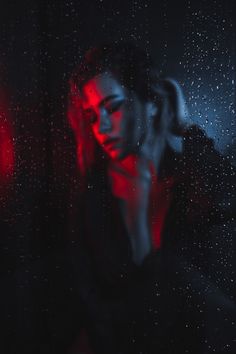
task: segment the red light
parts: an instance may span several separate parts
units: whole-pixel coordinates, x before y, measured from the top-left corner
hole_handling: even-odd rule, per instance
[[[6,103],[5,94],[0,89],[0,180],[1,184],[5,184],[12,177],[14,169],[14,151],[11,121],[10,113]]]

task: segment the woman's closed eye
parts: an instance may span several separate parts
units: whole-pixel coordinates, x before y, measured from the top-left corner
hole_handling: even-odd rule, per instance
[[[107,113],[111,114],[118,111],[122,106],[125,100],[124,99],[120,99],[122,100],[119,100],[112,102],[107,103],[104,108],[106,109]]]
[[[108,102],[104,104],[103,109],[109,114],[111,114],[117,112],[122,106],[125,100],[126,99],[123,99],[112,102]],[[92,108],[88,108],[84,110],[84,113],[87,120],[92,124],[94,124],[97,120],[97,114]]]

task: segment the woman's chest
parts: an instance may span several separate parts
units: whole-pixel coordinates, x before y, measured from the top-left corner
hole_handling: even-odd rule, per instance
[[[174,178],[166,178],[158,182],[155,176],[149,186],[135,183],[126,184],[125,189],[126,192],[122,195],[117,196],[108,188],[91,189],[86,199],[87,208],[87,220],[88,236],[94,245],[99,243],[99,247],[95,246],[96,250],[102,247],[106,249],[114,248],[115,252],[119,253],[119,249],[129,248],[129,255],[132,243],[144,241],[147,239],[151,242],[153,251],[161,247],[165,228],[169,212],[172,208],[174,197]]]

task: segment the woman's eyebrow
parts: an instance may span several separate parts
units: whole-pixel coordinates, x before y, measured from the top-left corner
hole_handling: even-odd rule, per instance
[[[102,106],[111,100],[121,97],[120,95],[116,94],[112,94],[105,97],[105,98],[100,101],[98,106],[100,107]],[[83,105],[85,110],[89,109],[93,109],[94,107],[91,105],[86,104],[87,102],[85,101]]]
[[[113,94],[111,95],[110,95],[106,97],[100,102],[99,106],[101,106],[108,102],[109,101],[113,99],[115,99],[121,96],[117,94]]]

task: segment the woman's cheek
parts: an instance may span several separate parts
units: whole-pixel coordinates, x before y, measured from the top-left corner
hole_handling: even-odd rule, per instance
[[[124,121],[122,112],[115,112],[113,113],[112,122],[112,127],[113,133],[118,134],[116,135],[120,136],[122,132],[123,119]]]

